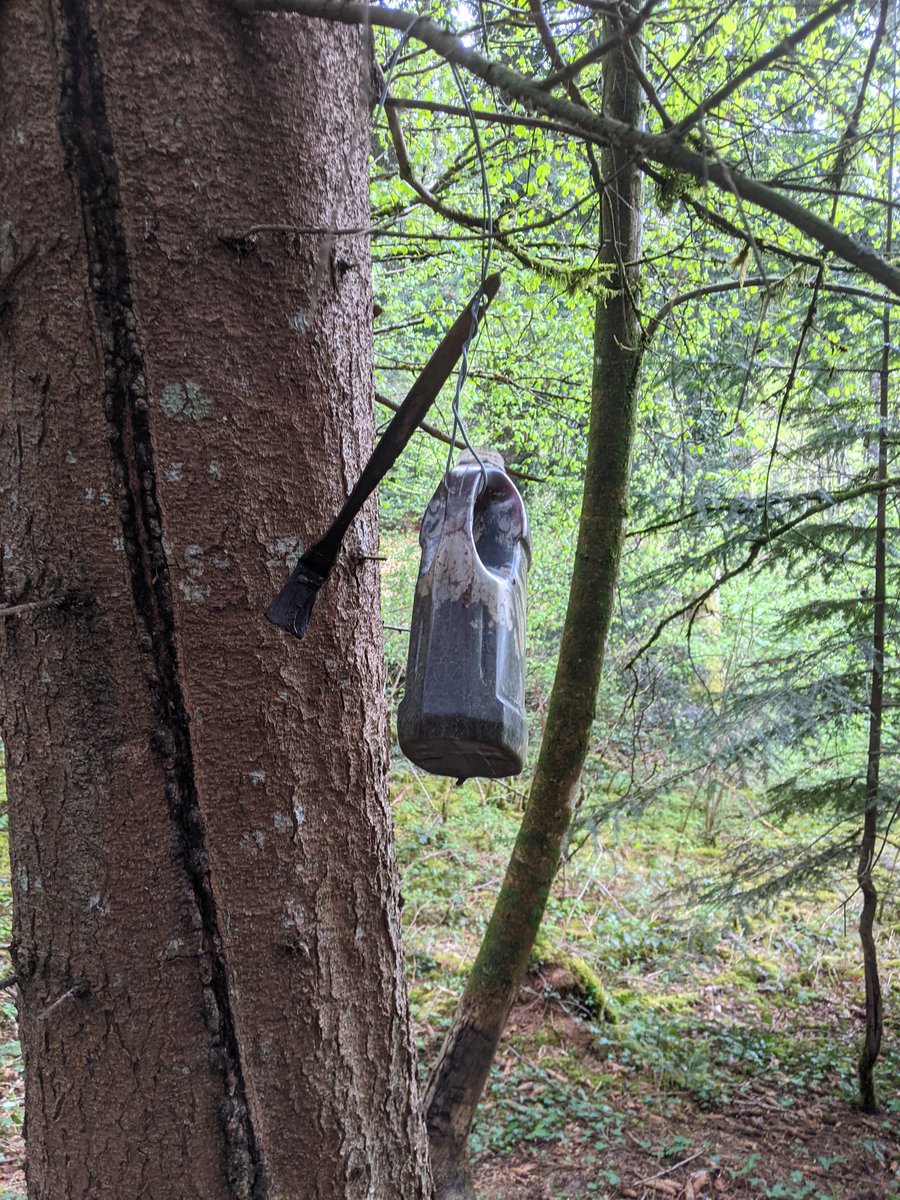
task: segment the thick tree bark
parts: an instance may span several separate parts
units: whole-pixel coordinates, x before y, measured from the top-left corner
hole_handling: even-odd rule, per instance
[[[641,242],[641,177],[633,161],[620,151],[606,147],[600,158],[605,187],[599,261],[610,266],[612,295],[596,304],[591,418],[579,534],[561,646],[539,758],[524,818],[488,929],[430,1082],[426,1098],[426,1115],[438,1200],[472,1195],[467,1146],[470,1129],[508,1014],[519,988],[557,868],[591,734],[604,647],[611,619],[625,526],[627,495],[642,351],[636,296]],[[624,51],[611,54],[604,62],[604,114],[638,127],[644,110],[641,90]]]
[[[370,298],[366,241],[292,237],[262,249],[228,246],[219,235],[272,216],[298,226],[366,226],[367,113],[359,80],[369,65],[362,31],[275,17],[246,20],[221,3],[167,4],[152,0],[53,0],[0,5],[0,281],[0,509],[3,604],[27,603],[76,589],[81,602],[6,617],[2,661],[21,1028],[25,1057],[29,1195],[34,1199],[394,1198],[417,1200],[430,1194],[399,947],[398,894],[384,784],[386,749],[377,583],[372,515],[361,519],[302,645],[286,640],[262,615],[297,545],[322,531],[358,473],[371,440]]]

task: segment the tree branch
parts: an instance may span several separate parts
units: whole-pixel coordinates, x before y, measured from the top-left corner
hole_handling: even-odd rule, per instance
[[[675,125],[673,132],[678,136],[682,136],[702,120],[707,113],[718,107],[747,81],[798,46],[808,36],[838,13],[852,4],[854,0],[834,0],[831,4],[795,30],[759,58],[746,67],[720,88],[697,106],[694,110]]]
[[[637,537],[659,532],[680,525],[686,521],[703,513],[721,514],[734,510],[736,505],[745,504],[747,508],[753,507],[762,508],[765,502],[747,498],[737,497],[730,502],[712,507],[688,509],[674,516],[644,527],[628,532],[627,537]],[[900,489],[900,475],[881,481],[876,480],[865,484],[858,485],[846,492],[835,492],[829,498],[835,506],[849,499],[855,499],[870,493],[876,493],[895,487]],[[823,489],[812,492],[770,497],[769,504],[795,504],[801,502],[818,501],[822,499]]]
[[[395,106],[387,109],[387,119],[396,153],[400,177],[412,188],[423,203],[439,215],[466,227],[486,230],[486,221],[445,205],[416,179],[413,173]],[[512,241],[507,234],[494,228],[493,233],[495,242],[509,253],[522,265],[540,275],[554,279],[567,289],[583,286],[595,295],[598,284],[593,286],[587,281],[598,274],[593,268],[570,270],[563,270],[551,263],[540,261]]]
[[[781,281],[753,277],[742,281],[738,279],[703,285],[684,293],[674,296],[665,303],[651,319],[646,328],[644,336],[647,341],[651,340],[664,320],[678,305],[711,295],[739,290],[763,288],[768,289],[776,288]],[[861,298],[882,304],[900,305],[900,297],[887,296],[864,289],[845,285],[823,284],[822,289],[827,292]]]
[[[680,202],[701,220],[723,233],[737,240],[749,249],[750,242],[745,231],[728,219],[689,195],[683,195]],[[774,254],[790,262],[817,267],[820,259],[813,255],[786,248],[762,238],[755,238],[758,250]],[[645,163],[643,167],[644,172],[660,186],[664,186],[665,180],[656,170]]]
[[[865,102],[865,97],[886,27],[888,0],[881,0],[879,21],[869,52],[852,114],[838,144],[833,167],[828,178],[833,193],[830,209],[830,222],[836,221],[839,204],[839,196],[850,153],[850,149],[858,130],[858,124]],[[817,269],[810,300],[797,343],[779,409],[766,475],[765,490],[768,496],[769,481],[774,465],[781,427],[797,374],[802,353],[816,316],[819,296],[823,286],[825,273],[824,257]]]
[[[566,65],[558,48],[556,41],[544,14],[541,0],[528,0],[530,10],[535,26],[552,64],[557,71],[566,69]],[[586,149],[592,181],[599,196],[603,191],[603,182],[593,146],[586,144]],[[574,79],[568,85],[568,92],[574,102],[586,107],[583,97]]]
[[[539,86],[548,91],[574,79],[588,66],[599,61],[614,50],[629,42],[640,30],[660,0],[647,0],[643,7],[635,13],[631,21],[621,27],[616,33],[582,56],[542,81]]]
[[[751,568],[765,546],[793,529],[811,517],[847,501],[872,492],[884,492],[888,487],[900,485],[900,478],[893,477],[847,490],[838,496],[829,496],[790,520],[754,539],[744,560],[726,572],[712,584],[676,610],[666,615],[657,625],[653,633],[634,654],[625,665],[625,669],[630,669],[658,639],[669,624],[688,613],[692,613],[691,620],[703,604],[725,584]]]
[[[403,10],[370,6],[357,0],[231,0],[235,7],[246,14],[265,11],[286,12],[353,25],[372,24],[406,32],[452,63],[457,63],[487,84],[500,88],[512,97],[549,116],[573,124],[584,137],[620,150],[637,159],[650,159],[749,202],[781,219],[832,253],[900,296],[900,270],[803,206],[714,157],[687,147],[672,135],[651,133],[589,110],[552,94],[514,68],[488,59],[466,45],[460,38],[427,19]]]
[[[469,228],[487,230],[486,220],[447,206],[417,180],[413,172],[396,109],[392,106],[386,109],[386,117],[397,160],[399,176],[419,197],[427,206],[446,219]]]
[[[15,618],[36,611],[49,608],[65,609],[84,608],[91,602],[91,594],[83,589],[72,589],[65,592],[55,594],[43,599],[25,602],[8,606],[0,607],[0,619]]]
[[[437,427],[424,421],[419,423],[417,429],[443,443],[456,449],[463,450],[467,449],[466,443],[459,439],[453,439]],[[527,482],[540,483],[547,482],[544,478],[531,475],[509,466],[505,468],[509,475]],[[400,405],[380,393],[376,392],[375,397],[376,402],[394,412],[400,412]]]

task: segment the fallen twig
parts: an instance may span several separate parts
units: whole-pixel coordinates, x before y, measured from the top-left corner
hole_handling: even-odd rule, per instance
[[[639,1181],[640,1185],[648,1184],[669,1174],[694,1161],[701,1156],[702,1152],[697,1152],[675,1164]]]

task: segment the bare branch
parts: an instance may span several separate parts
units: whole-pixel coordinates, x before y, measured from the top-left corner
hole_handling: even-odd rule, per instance
[[[486,220],[447,206],[417,180],[413,172],[396,109],[390,106],[386,111],[387,120],[397,159],[399,176],[419,197],[431,209],[445,218],[467,227],[487,230]]]
[[[749,249],[750,245],[746,232],[727,218],[714,211],[690,195],[683,195],[680,202],[703,221],[741,243]],[[768,240],[757,237],[755,241],[759,250],[768,252],[791,262],[817,267],[820,260],[817,256],[786,248]],[[660,186],[664,184],[664,179],[656,170],[645,163],[643,167],[644,172]]]
[[[856,137],[868,87],[886,28],[888,0],[881,0],[879,22],[869,52],[852,114],[838,144],[834,164],[828,178],[833,192],[830,210],[830,221],[835,222],[839,206],[840,193],[849,159],[851,146]],[[793,388],[805,343],[812,329],[817,310],[819,296],[824,282],[825,264],[824,257],[818,267],[809,304],[795,349],[790,370],[779,409],[766,475],[765,489],[768,496],[769,482],[774,465],[782,423]],[[890,209],[887,216],[890,223]]]
[[[0,619],[14,618],[47,608],[68,609],[85,607],[90,603],[91,597],[89,593],[82,589],[74,589],[66,592],[56,593],[49,597],[43,599],[16,604],[10,606],[0,607]]]
[[[665,108],[653,84],[646,73],[631,43],[627,42],[623,47],[623,51],[628,59],[630,68],[635,75],[650,103],[659,116],[664,129],[668,131],[672,129],[674,123]]]
[[[564,70],[566,66],[544,13],[541,0],[528,0],[529,6],[535,26],[552,64],[558,70]],[[588,143],[585,148],[587,154],[592,181],[598,194],[603,193],[603,183],[598,163],[592,146]],[[574,102],[586,107],[585,102],[578,86],[573,79],[568,85],[568,92]]]
[[[738,279],[703,285],[670,298],[656,313],[647,325],[644,336],[647,341],[651,340],[667,316],[679,305],[716,294],[762,288],[770,289],[780,281],[753,277],[742,281]],[[824,284],[822,290],[832,293],[865,299],[881,304],[900,305],[900,297],[887,296],[861,288],[834,284]]]
[[[41,1021],[45,1021],[56,1011],[67,1002],[73,999],[86,998],[90,993],[90,989],[88,985],[84,983],[77,983],[60,996],[46,1008],[38,1014],[36,1020]]]
[[[397,157],[399,176],[410,186],[425,205],[440,216],[469,228],[486,230],[487,224],[484,219],[464,213],[445,204],[416,179],[413,173],[396,107],[392,106],[385,110]],[[538,260],[522,248],[504,231],[497,230],[496,226],[493,230],[494,241],[522,265],[546,277],[553,278],[567,289],[583,287],[594,295],[603,284],[595,281],[599,273],[593,268],[570,271],[562,270],[554,264]]]
[[[711,507],[686,509],[673,516],[644,527],[629,531],[627,536],[631,538],[657,533],[680,525],[702,514],[720,515],[733,511],[736,506],[744,505],[757,508],[761,510],[764,502],[743,497],[735,497],[732,501]],[[834,492],[829,497],[837,505],[849,498],[855,499],[867,494],[900,487],[900,475],[883,481],[876,480],[856,486],[848,492]],[[787,494],[768,498],[770,505],[797,504],[803,502],[821,501],[823,494],[822,488],[811,492]]]
[[[472,114],[476,120],[505,125],[511,127],[523,127],[558,133],[575,138],[583,138],[584,134],[581,130],[567,122],[550,120],[519,113],[511,113],[472,108]],[[468,117],[467,110],[460,105],[448,104],[427,100],[393,97],[388,97],[385,103],[385,108],[392,107],[402,109],[419,110],[463,117]]]
[[[768,185],[786,190],[798,192],[809,195],[816,195],[833,196],[833,188],[800,182],[793,182],[778,177],[766,181]],[[900,202],[870,193],[848,190],[842,188],[839,194],[842,199],[855,199],[887,209],[900,211]]]
[[[373,336],[377,337],[382,336],[387,333],[418,326],[424,324],[425,320],[424,315],[388,325],[377,326],[373,331]]]

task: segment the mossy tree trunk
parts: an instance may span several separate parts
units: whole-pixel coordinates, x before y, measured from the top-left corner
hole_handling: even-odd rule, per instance
[[[524,818],[488,929],[428,1087],[425,1110],[438,1200],[473,1195],[468,1158],[468,1134],[510,1009],[519,988],[542,917],[572,815],[575,795],[590,741],[605,643],[612,615],[626,516],[626,504],[642,352],[637,300],[641,238],[641,177],[636,163],[617,150],[604,149],[600,165],[606,188],[603,199],[600,262],[610,267],[609,296],[598,301],[595,316],[591,419],[580,525],[562,642],[537,767]],[[620,49],[605,60],[604,113],[632,126],[642,120],[643,97],[626,53]]]

